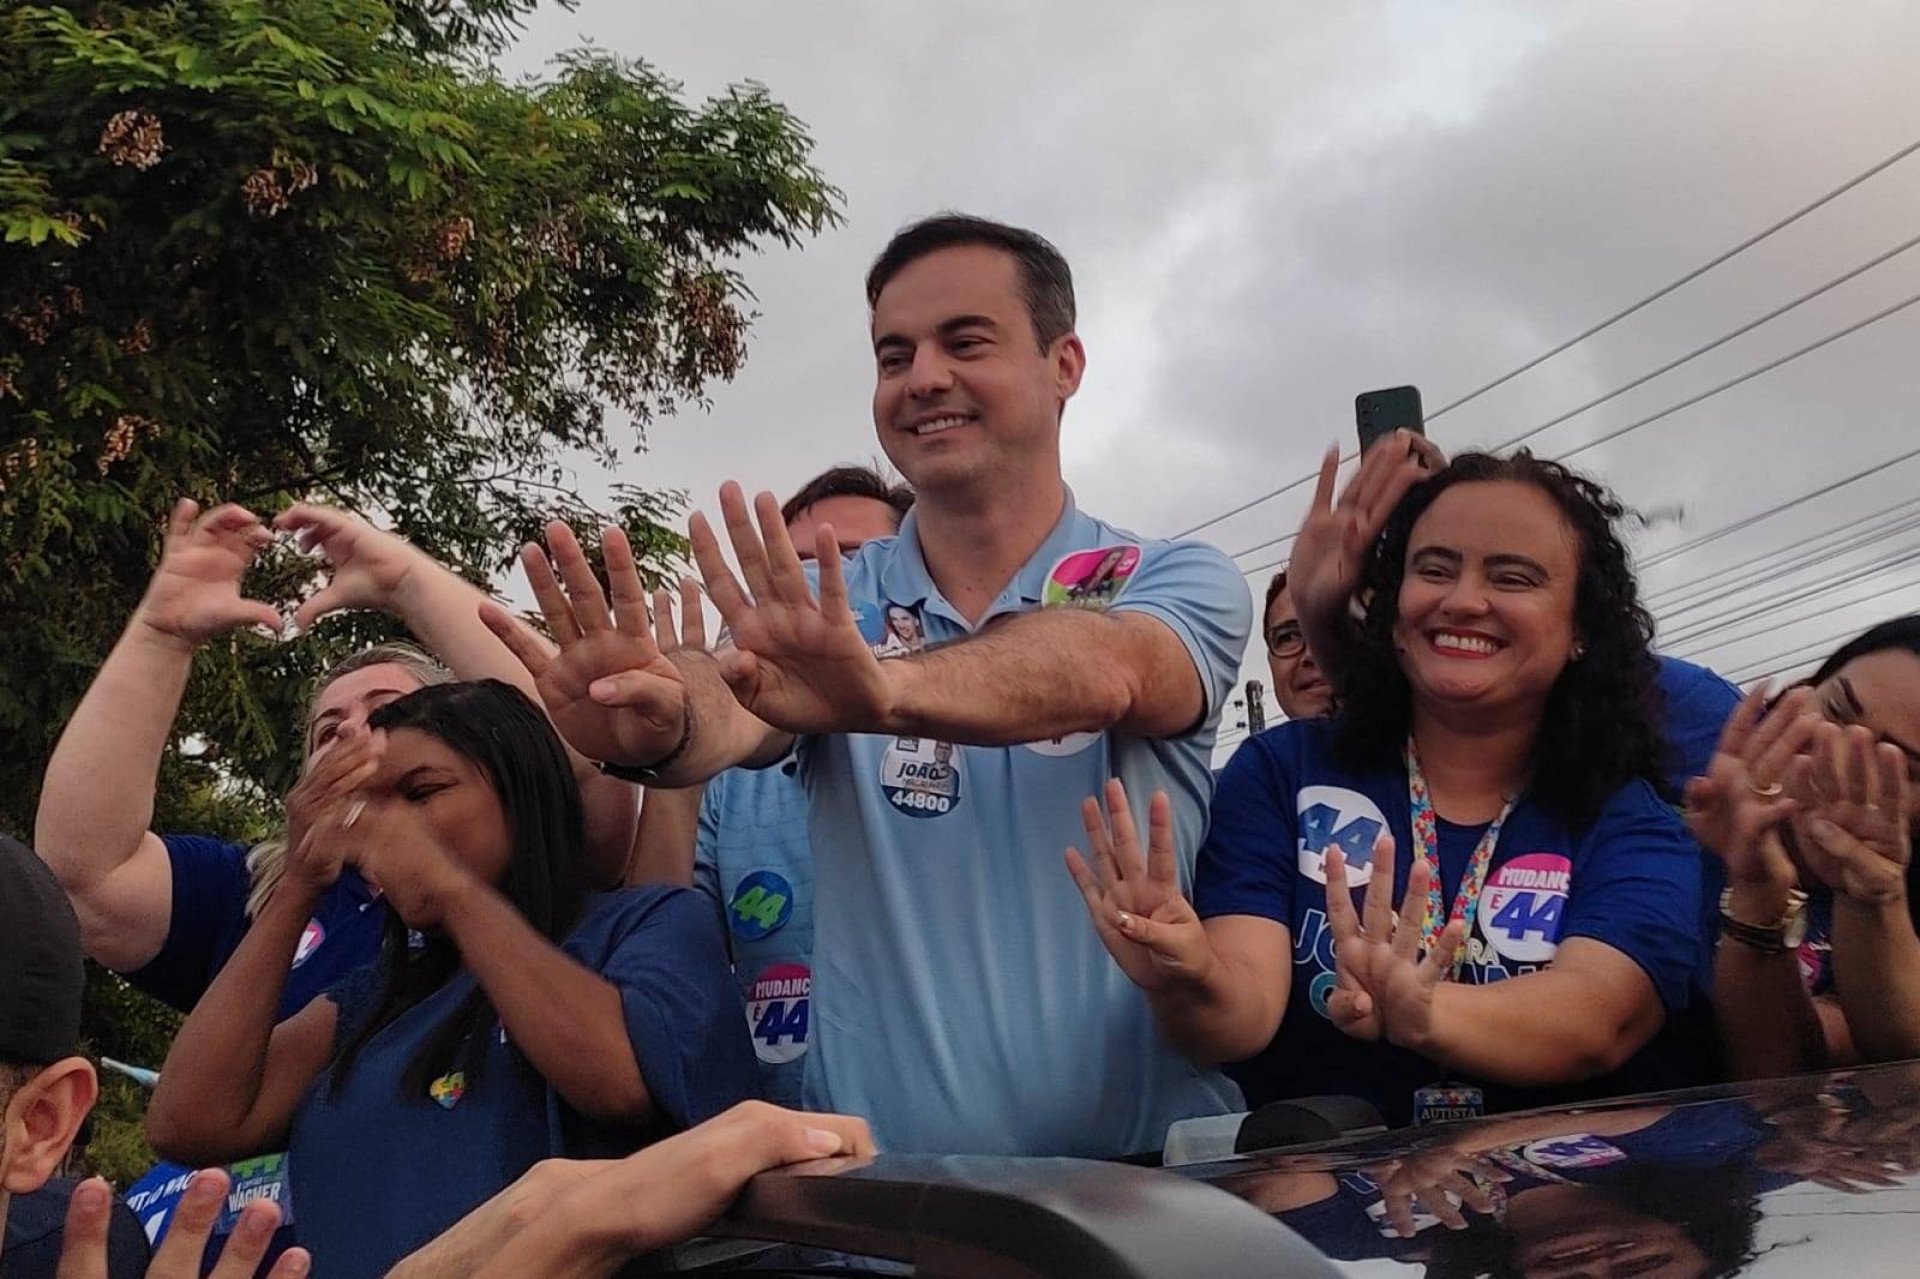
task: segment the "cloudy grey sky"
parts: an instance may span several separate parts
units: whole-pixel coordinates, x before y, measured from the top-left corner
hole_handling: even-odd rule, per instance
[[[1060,244],[1075,268],[1090,371],[1066,419],[1066,471],[1084,508],[1149,535],[1174,533],[1309,472],[1330,440],[1350,441],[1356,391],[1413,381],[1432,411],[1616,312],[1920,138],[1919,4],[1886,0],[1819,6],[1775,0],[1528,2],[979,3],[963,6],[799,0],[584,0],[578,11],[543,10],[506,63],[520,73],[583,41],[650,62],[702,98],[732,81],[758,79],[812,128],[821,166],[847,196],[845,225],[796,252],[777,251],[742,264],[760,308],[746,370],[700,411],[657,422],[631,480],[687,488],[705,506],[723,478],[784,493],[827,464],[876,456],[861,275],[892,229],[926,212],[954,206],[1033,226]],[[1578,458],[1640,508],[1684,508],[1641,538],[1648,557],[1919,447],[1920,305]],[[1670,645],[1738,676],[1757,674],[1881,615],[1917,608],[1920,588],[1920,522],[1889,515],[1885,534],[1790,578],[1735,567],[1920,494],[1919,458],[1648,568]],[[1679,356],[1920,233],[1918,154],[1653,307],[1435,423],[1432,434],[1450,449],[1504,441]],[[1542,452],[1564,453],[1920,292],[1919,247],[1752,334],[1538,437]],[[1295,527],[1310,490],[1302,488],[1206,531],[1232,553]],[[1766,576],[1768,598],[1740,586]]]

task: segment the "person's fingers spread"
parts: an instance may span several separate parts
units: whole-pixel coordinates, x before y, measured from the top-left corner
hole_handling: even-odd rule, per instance
[[[478,604],[478,613],[481,621],[523,665],[536,680],[546,671],[552,660],[550,653],[535,634],[494,601],[488,600]]]
[[[804,604],[812,601],[801,559],[791,540],[777,500],[770,492],[763,491],[755,496],[753,507],[768,560],[769,581],[782,600],[790,604]],[[837,544],[832,558],[838,559]]]
[[[198,1273],[199,1263],[230,1184],[227,1174],[217,1169],[205,1169],[194,1174],[173,1215],[166,1235],[154,1253],[153,1265],[158,1268],[164,1263],[175,1267],[182,1279]],[[159,1272],[173,1279],[174,1269]]]
[[[1371,941],[1384,944],[1391,940],[1393,925],[1393,863],[1390,838],[1384,835],[1374,843],[1370,872],[1362,907],[1364,924]],[[1411,898],[1415,892],[1414,882],[1410,879],[1406,895]],[[1423,869],[1423,863],[1416,861],[1414,869],[1415,876]]]
[[[1455,960],[1464,941],[1464,921],[1454,920],[1442,930],[1431,953],[1422,961],[1418,973],[1422,981],[1430,986],[1447,979],[1452,973]],[[1407,926],[1403,929],[1417,937],[1418,931],[1417,926]]]
[[[1178,865],[1169,796],[1163,790],[1154,794],[1149,807],[1149,843],[1147,869],[1149,880],[1170,888],[1176,886],[1178,881]]]
[[[1315,489],[1309,509],[1309,518],[1318,513],[1330,510],[1334,503],[1341,452],[1338,445],[1331,445],[1323,455]]]
[[[65,1220],[64,1236],[55,1279],[106,1279],[108,1272],[107,1245],[112,1198],[111,1190],[104,1180],[96,1177],[85,1180],[72,1191]]]
[[[1101,884],[1092,869],[1076,848],[1069,847],[1065,854],[1065,862],[1070,876],[1080,891],[1096,928],[1103,932],[1112,922],[1104,905],[1105,894]]]
[[[1335,953],[1337,962],[1342,956],[1341,946],[1349,939],[1358,938],[1360,924],[1353,905],[1344,856],[1336,847],[1326,850],[1324,858],[1327,891],[1326,895],[1329,923],[1336,941]]]
[[[678,647],[678,639],[673,612],[674,607],[672,594],[663,588],[653,591],[651,598],[652,610],[652,625],[655,645],[664,653]]]
[[[566,589],[576,623],[585,635],[612,630],[613,622],[606,596],[583,549],[568,526],[557,522],[549,525],[549,541],[554,565]]]
[[[683,646],[703,650],[708,647],[706,634],[702,595],[698,582],[693,577],[681,577],[678,584],[680,608],[680,641]]]
[[[1393,938],[1393,949],[1402,959],[1411,962],[1419,957],[1424,919],[1429,902],[1430,869],[1423,861],[1414,866],[1410,874],[1407,888],[1397,913]]]
[[[743,491],[738,484],[728,481],[720,490],[721,514],[742,576],[756,603],[763,606],[772,602],[775,595],[770,577],[767,552],[756,528]]]
[[[281,1215],[277,1206],[266,1200],[254,1200],[246,1205],[228,1238],[209,1279],[250,1279],[269,1247]]]
[[[521,551],[522,569],[553,639],[563,649],[578,640],[581,633],[572,604],[563,590],[547,556],[536,544],[527,543]]]
[[[689,539],[695,562],[705,586],[707,595],[721,614],[724,624],[738,634],[741,625],[752,608],[752,604],[728,565],[718,540],[709,522],[703,514],[696,512],[689,519]]]
[[[1146,869],[1128,796],[1123,783],[1118,778],[1108,780],[1105,790],[1106,808],[1113,832],[1113,843],[1116,859],[1124,877],[1140,877]]]
[[[610,525],[602,530],[601,538],[603,557],[612,604],[612,620],[621,632],[645,639],[649,633],[647,618],[647,596],[629,540],[624,530]]]
[[[1089,796],[1083,799],[1081,810],[1082,822],[1094,864],[1104,885],[1116,885],[1123,877],[1123,871],[1115,856],[1112,838],[1100,800]]]
[[[819,607],[823,615],[836,621],[850,618],[852,614],[842,561],[831,525],[823,524],[816,531],[816,557]]]

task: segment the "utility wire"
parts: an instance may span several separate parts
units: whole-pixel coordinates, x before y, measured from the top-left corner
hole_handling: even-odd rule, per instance
[[[1764,636],[1800,622],[1816,620],[1820,613],[1791,618],[1777,616],[1786,610],[1815,599],[1821,599],[1864,580],[1870,579],[1920,561],[1920,548],[1909,548],[1904,554],[1869,563],[1804,590],[1751,603],[1678,635],[1663,639],[1663,647],[1678,657],[1692,658]],[[1725,635],[1728,630],[1769,614],[1777,615],[1770,625],[1743,634]],[[1830,613],[1845,603],[1822,611]]]
[[[1761,554],[1689,580],[1647,593],[1643,598],[1643,605],[1665,617],[1672,616],[1661,611],[1662,601],[1687,594],[1697,588],[1718,582],[1723,583],[1726,577],[1776,557],[1796,555],[1809,549],[1808,542],[1786,547],[1777,547]],[[1899,512],[1908,511],[1920,506],[1920,496],[1906,499],[1868,515],[1840,525],[1819,535],[1814,541],[1841,535]],[[1674,613],[1684,613],[1701,602],[1696,600],[1681,607]],[[1792,570],[1769,568],[1768,572],[1783,572]]]
[[[1861,628],[1855,627],[1814,643],[1801,645],[1745,665],[1724,677],[1736,684],[1748,684],[1761,679],[1771,679],[1827,655],[1842,643],[1860,633]],[[1911,581],[1857,601],[1855,605],[1869,603],[1876,599],[1914,589],[1920,583]]]
[[[1720,590],[1697,596],[1674,608],[1655,611],[1663,628],[1688,629],[1703,625],[1700,619],[1688,621],[1683,628],[1679,619],[1730,599],[1750,594],[1755,590],[1770,586],[1854,554],[1875,544],[1890,541],[1920,528],[1920,515],[1908,515],[1903,520],[1855,533],[1842,541],[1804,553],[1752,574]]]
[[[1435,420],[1540,365],[1685,286],[1909,156],[1920,149],[1920,140],[1916,140],[1800,209],[1731,248],[1660,289],[1492,381],[1426,415],[1427,422]],[[1176,538],[1185,538],[1312,481],[1317,475],[1317,471],[1172,535]],[[1343,453],[1343,463],[1351,458]]]
[[[1562,462],[1614,440],[1681,410],[1692,406],[1789,363],[1891,316],[1920,301],[1920,292],[1818,340],[1673,405],[1583,443],[1577,447],[1559,455],[1557,459]]]
[[[1864,264],[1674,360],[1490,448],[1491,453],[1505,451],[1706,354],[1905,251],[1920,244],[1918,235]],[[1616,439],[1780,367],[1884,319],[1920,301],[1920,293],[1706,391],[1581,444],[1558,457],[1560,462]],[[1294,534],[1284,534],[1233,553],[1235,559],[1291,540]],[[1284,560],[1275,560],[1261,567],[1273,567]],[[1256,568],[1244,571],[1248,576],[1262,570]]]

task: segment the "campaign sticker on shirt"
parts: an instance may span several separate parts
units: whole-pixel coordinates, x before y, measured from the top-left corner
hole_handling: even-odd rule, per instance
[[[927,738],[900,737],[884,751],[881,768],[881,787],[889,802],[898,812],[917,818],[932,818],[942,816],[958,808],[962,797],[962,781],[958,748],[952,744]]]
[[[1027,749],[1047,757],[1067,757],[1081,753],[1099,741],[1103,734],[1096,732],[1077,732],[1060,737],[1023,743]]]
[[[730,930],[742,940],[757,941],[780,929],[791,919],[795,893],[786,877],[770,870],[756,870],[741,879],[728,903],[727,917]]]
[[[318,919],[311,919],[304,929],[293,958],[291,967],[297,969],[305,963],[326,940],[326,931]]]
[[[1519,963],[1540,964],[1552,960],[1561,936],[1571,880],[1571,859],[1552,853],[1531,853],[1516,857],[1494,870],[1482,891],[1477,910],[1479,927],[1498,954]]]
[[[885,636],[885,624],[879,607],[869,600],[852,601],[851,608],[857,628],[863,639],[870,647],[877,647]]]
[[[1622,1151],[1600,1137],[1589,1134],[1576,1134],[1537,1141],[1522,1147],[1520,1154],[1526,1162],[1536,1167],[1552,1170],[1581,1169],[1605,1166],[1622,1161],[1627,1157]]]
[[[1296,797],[1298,833],[1297,852],[1299,873],[1322,885],[1326,884],[1325,853],[1330,848],[1339,848],[1345,861],[1349,887],[1362,887],[1371,880],[1374,841],[1386,828],[1386,819],[1376,804],[1366,795],[1346,788],[1317,785],[1301,788]]]
[[[924,628],[919,607],[889,602],[880,611],[879,637],[868,641],[875,655],[882,658],[902,656],[920,651],[925,647]]]
[[[1123,593],[1142,560],[1141,548],[1134,543],[1116,546],[1100,547],[1069,554],[1058,561],[1049,573],[1042,595],[1042,605],[1103,609],[1112,603]]]
[[[808,1043],[811,985],[810,967],[797,963],[782,963],[769,966],[757,976],[748,992],[746,1014],[755,1052],[761,1062],[780,1064],[795,1060],[807,1051]]]

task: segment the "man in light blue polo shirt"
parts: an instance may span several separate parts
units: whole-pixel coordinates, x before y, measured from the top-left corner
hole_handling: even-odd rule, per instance
[[[681,785],[737,763],[767,764],[797,745],[809,801],[817,889],[812,1009],[819,1040],[806,1059],[807,1103],[866,1115],[887,1150],[1108,1156],[1158,1148],[1173,1119],[1235,1109],[1239,1094],[1220,1074],[1191,1065],[1159,1035],[1146,1002],[1105,959],[1061,860],[1063,848],[1082,841],[1081,802],[1118,775],[1143,805],[1156,789],[1168,791],[1188,873],[1210,795],[1209,752],[1251,624],[1251,599],[1233,563],[1209,546],[1144,539],[1079,512],[1060,475],[1060,418],[1085,369],[1066,262],[1038,235],[978,219],[946,214],[906,228],[884,250],[867,279],[877,377],[873,411],[882,447],[919,496],[898,537],[868,543],[843,569],[826,529],[816,540],[817,590],[766,493],[751,512],[736,485],[720,495],[744,590],[703,517],[692,520],[694,555],[736,647],[716,655],[654,647],[630,553],[617,530],[604,537],[613,610],[564,525],[549,528],[554,564],[530,552],[526,569],[561,651],[551,659],[495,608],[488,622],[523,654],[562,733],[587,756],[640,781]]]

